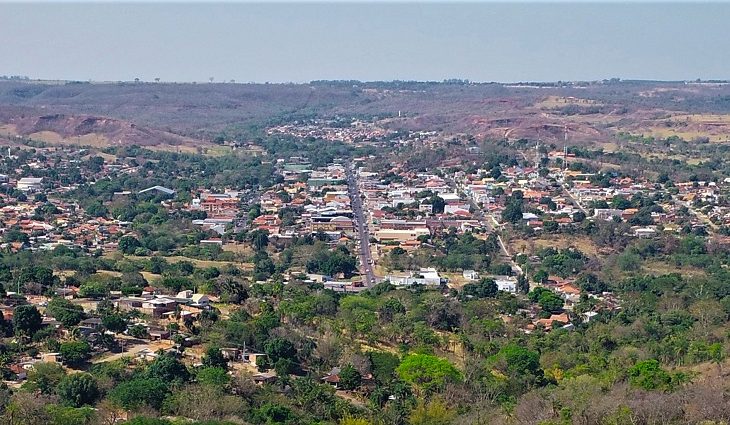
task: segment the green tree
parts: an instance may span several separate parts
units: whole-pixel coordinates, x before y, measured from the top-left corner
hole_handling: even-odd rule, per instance
[[[222,354],[219,348],[214,346],[212,346],[207,349],[205,356],[202,359],[203,365],[207,367],[218,368],[225,370],[228,368],[228,363]]]
[[[97,299],[105,296],[110,292],[106,284],[102,282],[86,282],[81,284],[79,288],[79,296],[83,298],[93,298]]]
[[[404,314],[406,310],[402,303],[398,299],[394,297],[390,297],[385,300],[378,310],[378,314],[381,321],[386,322],[390,322],[396,315],[400,314]]]
[[[352,364],[348,364],[342,368],[339,374],[340,381],[339,382],[340,387],[345,390],[353,390],[357,388],[361,385],[362,377],[358,370],[353,367]]]
[[[31,336],[37,332],[42,327],[42,317],[37,308],[33,305],[22,305],[15,308],[13,314],[13,325],[16,333]]]
[[[89,216],[94,217],[106,217],[109,211],[108,211],[107,207],[102,204],[102,203],[98,201],[94,201],[86,207],[86,212]]]
[[[76,325],[85,318],[83,307],[79,306],[64,298],[59,297],[55,297],[50,300],[46,309],[49,314],[62,323],[64,327],[71,327]]]
[[[267,355],[272,363],[276,363],[280,359],[294,359],[297,353],[296,349],[290,341],[286,339],[277,337],[269,340],[264,347],[264,351]]]
[[[505,346],[501,349],[499,354],[503,357],[506,363],[508,371],[520,374],[529,373],[537,376],[540,372],[540,365],[539,361],[540,357],[538,353],[513,343]]]
[[[411,354],[406,356],[396,370],[400,378],[404,381],[415,386],[423,393],[427,394],[432,393],[444,388],[445,385],[450,382],[457,382],[461,380],[461,373],[448,360],[431,355],[425,354]]]
[[[628,370],[629,379],[631,384],[635,386],[646,390],[669,389],[672,387],[672,376],[662,368],[657,360],[653,359],[640,361]]]
[[[79,408],[54,405],[49,405],[47,408],[47,412],[50,419],[49,423],[53,425],[89,425],[97,423],[96,420],[96,413],[94,409],[90,407],[83,407]]]
[[[110,391],[108,395],[109,399],[116,405],[127,410],[134,410],[146,405],[156,409],[160,408],[169,391],[168,387],[165,382],[158,378],[137,378],[130,381],[123,382],[119,384]]]
[[[479,282],[475,283],[467,283],[463,288],[463,294],[465,297],[482,298],[492,298],[496,296],[498,292],[498,288],[496,282],[492,279],[486,278],[482,278]]]
[[[92,405],[96,401],[100,394],[96,380],[93,376],[87,373],[74,373],[63,378],[58,385],[57,392],[65,406],[80,407],[86,405]]]
[[[108,330],[112,332],[118,333],[123,332],[127,329],[127,320],[122,316],[118,314],[109,314],[102,316],[102,323],[104,327]]]
[[[409,425],[446,425],[451,424],[456,415],[456,412],[448,407],[444,402],[439,399],[433,399],[427,402],[421,400],[411,413],[409,420]]]
[[[157,357],[146,369],[146,376],[150,378],[156,378],[169,383],[177,382],[178,383],[186,382],[190,380],[190,374],[186,366],[174,357],[171,355],[164,354]]]
[[[80,366],[90,358],[91,352],[91,347],[89,343],[85,341],[68,341],[62,343],[59,351],[62,357],[64,363],[70,366]]]
[[[118,242],[118,247],[117,245],[118,250],[124,254],[130,255],[134,254],[136,249],[142,246],[139,240],[133,236],[128,235],[120,238]]]
[[[368,358],[370,362],[373,375],[376,381],[382,385],[388,384],[393,381],[396,369],[400,365],[400,360],[396,355],[386,352],[370,351],[368,354]]]
[[[32,369],[27,373],[27,381],[23,384],[23,388],[35,391],[37,390],[46,395],[54,394],[57,386],[66,375],[65,369],[59,363],[43,362],[39,362],[34,364]]]
[[[249,236],[251,243],[255,250],[260,251],[264,250],[268,246],[269,242],[269,232],[266,230],[257,229],[249,233]]]
[[[204,385],[208,385],[217,388],[222,388],[226,386],[230,382],[230,378],[226,370],[222,368],[218,367],[203,367],[198,370],[196,374],[196,378],[198,382]]]

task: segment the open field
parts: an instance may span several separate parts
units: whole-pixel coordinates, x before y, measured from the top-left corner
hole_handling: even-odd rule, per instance
[[[596,255],[600,250],[598,246],[593,243],[590,239],[584,236],[572,236],[570,237],[562,235],[542,235],[535,238],[527,239],[513,239],[505,242],[509,245],[510,252],[515,253],[525,253],[532,254],[538,250],[551,247],[561,249],[573,247],[589,255]]]
[[[211,267],[224,267],[230,265],[247,270],[253,270],[253,264],[245,262],[224,261],[202,260],[179,256],[170,256],[168,257],[164,257],[165,260],[172,264],[183,261],[187,261],[200,268]],[[147,257],[129,256],[125,257],[135,260],[143,260]]]

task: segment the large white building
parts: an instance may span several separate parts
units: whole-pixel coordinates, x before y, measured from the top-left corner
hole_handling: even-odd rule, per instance
[[[435,268],[422,268],[417,272],[411,272],[409,276],[401,277],[403,276],[395,276],[391,275],[384,278],[392,284],[398,286],[405,286],[417,284],[422,285],[437,286],[441,284],[441,278],[438,272]]]
[[[25,177],[18,180],[16,184],[16,188],[21,191],[34,191],[42,189],[42,182],[43,178]]]

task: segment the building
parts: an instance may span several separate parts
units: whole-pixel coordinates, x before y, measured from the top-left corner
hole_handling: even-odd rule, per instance
[[[411,272],[409,276],[404,277],[396,276],[386,276],[384,280],[388,280],[392,284],[397,286],[420,285],[436,286],[440,285],[442,279],[435,268],[422,268],[417,272]]]
[[[342,232],[349,235],[354,235],[354,224],[350,218],[342,216],[326,217],[321,216],[311,217],[311,232],[316,233],[320,231],[325,232]]]
[[[157,192],[159,194],[170,196],[174,195],[176,193],[175,190],[167,188],[162,186],[156,185],[140,191],[137,193],[142,194],[153,192]]]
[[[16,188],[21,191],[27,192],[40,190],[42,187],[42,182],[43,178],[25,177],[17,181]]]
[[[515,278],[508,276],[495,276],[495,282],[497,286],[498,290],[511,293],[517,293],[517,281]]]
[[[464,270],[462,274],[463,277],[468,280],[473,281],[478,280],[479,278],[479,274],[477,271],[473,270]]]
[[[402,230],[382,229],[375,232],[375,238],[381,242],[405,242],[417,240],[419,236],[430,236],[430,231],[426,228],[417,228],[409,230]]]

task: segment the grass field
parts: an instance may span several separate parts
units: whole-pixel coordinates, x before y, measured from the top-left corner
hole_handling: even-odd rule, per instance
[[[512,239],[507,242],[512,253],[521,253],[525,252],[531,254],[538,250],[550,247],[562,249],[570,247],[574,247],[583,252],[589,255],[596,255],[599,251],[599,247],[588,238],[583,236],[574,236],[568,237],[561,235],[542,235],[533,239]]]
[[[585,106],[599,106],[603,104],[591,99],[585,99],[573,97],[555,96],[548,96],[541,101],[534,104],[535,107],[541,108],[545,108],[549,109],[558,108],[570,105]]]
[[[200,268],[211,267],[224,267],[228,265],[232,265],[247,270],[253,270],[253,264],[245,262],[225,261],[202,260],[181,256],[170,256],[168,257],[164,257],[166,261],[173,264],[182,261],[188,261]],[[148,257],[129,256],[125,257],[135,260],[143,260]]]

